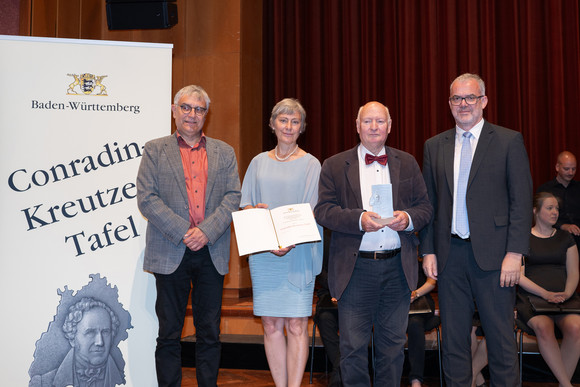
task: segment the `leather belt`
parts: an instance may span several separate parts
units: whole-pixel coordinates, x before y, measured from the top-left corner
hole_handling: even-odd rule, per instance
[[[367,259],[380,260],[393,258],[399,254],[401,250],[400,248],[396,248],[398,249],[390,250],[368,251],[359,251],[359,257]]]
[[[455,234],[452,233],[451,236],[453,238],[468,242],[472,242],[471,241],[470,237],[466,238],[461,238],[459,235]]]

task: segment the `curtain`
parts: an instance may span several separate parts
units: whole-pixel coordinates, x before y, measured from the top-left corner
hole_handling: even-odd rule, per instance
[[[270,0],[264,2],[264,149],[272,149],[276,142],[267,124],[274,103],[285,97],[299,98],[307,112],[307,127],[299,142],[304,149],[322,160],[358,144],[355,121],[359,106],[376,99],[389,107],[394,125],[386,144],[413,154],[421,165],[424,140],[455,125],[448,106],[449,85],[456,76],[466,72],[478,73],[484,79],[489,102],[483,116],[491,122],[523,133],[528,152],[535,187],[554,177],[556,156],[563,150],[570,150],[580,158],[580,18],[578,0]]]

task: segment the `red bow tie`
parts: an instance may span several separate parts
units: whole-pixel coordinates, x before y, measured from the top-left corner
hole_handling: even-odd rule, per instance
[[[365,162],[367,165],[371,164],[375,161],[384,166],[387,164],[387,157],[389,157],[385,154],[380,156],[375,156],[371,154],[367,153],[365,156]]]

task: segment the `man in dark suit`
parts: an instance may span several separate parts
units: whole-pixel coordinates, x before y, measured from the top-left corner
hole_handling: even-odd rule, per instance
[[[463,74],[454,80],[450,88],[449,105],[457,126],[432,138],[425,143],[423,172],[430,200],[435,210],[432,222],[420,232],[420,252],[424,256],[423,267],[427,276],[437,280],[443,339],[443,366],[448,386],[468,386],[472,380],[471,369],[470,335],[476,302],[482,326],[486,334],[492,386],[518,386],[517,350],[513,332],[514,320],[515,286],[519,280],[522,255],[528,253],[532,208],[532,184],[527,153],[520,133],[488,123],[481,117],[488,101],[483,80],[475,74]]]
[[[536,192],[550,192],[559,199],[559,216],[555,226],[572,234],[575,239],[577,245],[580,246],[580,181],[573,180],[577,170],[577,161],[575,155],[568,151],[563,151],[558,156],[555,168],[557,174],[555,178],[545,183],[538,188]]]
[[[200,86],[185,86],[176,94],[172,108],[177,130],[174,134],[146,143],[137,179],[137,197],[139,209],[148,221],[143,269],[154,273],[157,291],[156,311],[159,321],[159,331],[155,355],[157,375],[159,386],[181,386],[181,352],[180,341],[190,290],[196,335],[196,375],[199,386],[216,386],[221,350],[219,331],[224,276],[228,271],[230,251],[230,234],[231,212],[238,210],[241,194],[236,157],[233,149],[222,141],[206,137],[202,131],[210,102],[208,95]]]
[[[319,186],[319,200],[314,212],[318,222],[332,231],[330,248],[328,281],[331,295],[338,300],[340,335],[341,373],[344,386],[371,386],[368,371],[368,346],[373,328],[376,357],[376,386],[400,386],[404,355],[405,334],[408,320],[410,290],[415,288],[417,281],[417,239],[414,232],[428,223],[432,214],[421,172],[415,160],[410,154],[385,146],[392,123],[388,109],[378,102],[370,102],[359,109],[356,126],[362,143],[352,149],[338,154],[326,160],[322,167]],[[385,223],[371,207],[372,185],[392,184],[392,200],[395,218]]]

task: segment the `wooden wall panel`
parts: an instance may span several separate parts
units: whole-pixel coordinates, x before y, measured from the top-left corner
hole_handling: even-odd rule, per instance
[[[31,15],[31,30],[33,36],[56,36],[57,28],[56,30],[57,20],[57,12],[58,0],[45,0],[47,1],[32,2]]]
[[[262,150],[262,129],[269,124],[263,121],[262,109],[263,77],[262,54],[263,50],[262,41],[262,23],[263,13],[261,1],[246,0],[241,10],[241,40],[240,109],[240,121],[241,125],[240,132],[241,136],[239,158],[240,168],[242,172],[246,170],[252,158]]]
[[[194,0],[177,0],[178,24],[169,29],[108,31],[106,16],[106,2],[102,0],[46,0],[42,1],[20,0],[20,35],[66,38],[163,43],[173,43],[172,84],[172,96],[184,85],[198,84],[205,88],[212,101],[210,111],[205,128],[207,134],[225,141],[234,147],[240,161],[240,177],[244,173],[251,158],[261,151],[262,87],[262,0],[224,0],[216,1]],[[231,256],[230,273],[226,278],[225,287],[232,294],[240,294],[251,286],[246,258],[240,259],[233,243]],[[175,129],[168,125],[167,134]],[[167,101],[168,109],[173,101]],[[248,53],[242,52],[244,47]]]
[[[56,35],[63,38],[76,38],[79,36],[81,23],[81,0],[70,0],[66,2],[66,6],[62,3],[57,7],[56,18]]]

